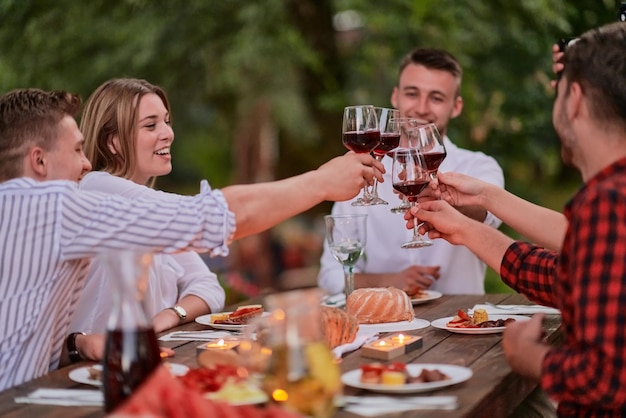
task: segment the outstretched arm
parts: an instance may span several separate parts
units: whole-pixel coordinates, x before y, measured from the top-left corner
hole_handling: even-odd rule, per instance
[[[271,182],[229,186],[221,189],[231,211],[235,213],[237,227],[235,235],[235,239],[261,232],[326,200],[333,201],[343,201],[355,197],[366,184],[373,184],[374,177],[383,183],[384,166],[368,154],[357,154],[349,152],[344,155],[333,159],[312,171],[282,180]]]
[[[515,241],[499,231],[483,223],[474,220],[462,214],[444,200],[422,202],[417,208],[412,208],[404,217],[408,220],[407,228],[412,227],[415,216],[420,222],[427,222],[431,227],[429,238],[442,238],[454,245],[464,245],[497,272],[499,272],[502,260],[507,249]]]
[[[455,206],[460,205],[478,205],[492,213],[512,228],[532,241],[549,249],[560,250],[568,224],[564,215],[556,211],[529,202],[499,187],[459,173],[438,173],[441,197],[449,203]]]

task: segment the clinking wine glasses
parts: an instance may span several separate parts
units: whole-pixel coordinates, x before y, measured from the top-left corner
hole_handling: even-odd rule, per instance
[[[364,250],[366,243],[366,214],[350,214],[346,215],[325,215],[326,233],[326,239],[331,253],[336,260],[342,264],[344,272],[344,292],[347,298],[354,289],[354,282],[353,269]]]
[[[380,134],[377,117],[373,105],[358,105],[356,106],[349,106],[344,109],[342,129],[342,140],[345,147],[356,153],[369,153],[377,147],[380,141]],[[352,202],[352,206],[366,206],[370,204],[371,198],[366,185],[363,190],[363,196]]]
[[[377,116],[380,134],[380,142],[372,152],[375,158],[380,161],[391,151],[398,147],[400,143],[400,124],[396,121],[400,115],[398,110],[380,107],[373,107]],[[389,204],[385,200],[379,197],[377,192],[378,182],[375,177],[370,196],[369,205]]]
[[[393,152],[392,183],[394,189],[406,196],[412,207],[417,207],[418,203],[417,200],[419,195],[428,185],[431,179],[429,173],[424,157],[419,148],[398,148]],[[409,241],[402,244],[401,248],[420,248],[432,245],[432,241],[423,237],[419,232],[419,225],[415,221],[413,232],[413,238]]]

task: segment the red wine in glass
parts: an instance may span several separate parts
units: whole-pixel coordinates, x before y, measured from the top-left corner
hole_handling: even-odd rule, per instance
[[[368,153],[378,146],[381,140],[380,130],[369,130],[362,132],[349,131],[343,133],[343,143],[346,148],[356,153]]]
[[[384,133],[380,135],[380,142],[376,148],[374,148],[373,153],[376,157],[382,157],[399,146],[400,140],[400,133]]]
[[[446,156],[446,152],[434,152],[428,153],[423,154],[424,159],[429,172],[437,172],[438,168],[445,158]]]
[[[108,330],[107,334],[102,381],[104,392],[105,413],[111,412],[128,398],[139,385],[144,382],[147,378],[161,363],[160,350],[156,336],[153,328],[139,328],[134,330]]]
[[[412,202],[417,200],[418,195],[424,190],[429,183],[429,180],[419,180],[415,181],[410,181],[395,183],[393,184],[393,188],[402,194],[406,196],[408,200]]]

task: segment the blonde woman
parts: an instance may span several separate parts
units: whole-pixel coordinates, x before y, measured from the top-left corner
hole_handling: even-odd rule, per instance
[[[164,90],[143,80],[135,79],[114,79],[106,82],[96,89],[85,104],[80,126],[85,139],[85,154],[92,164],[93,171],[84,176],[79,185],[80,189],[121,195],[128,198],[179,199],[177,195],[151,189],[157,177],[171,173],[171,146],[174,139],[169,101]],[[155,254],[145,301],[145,308],[157,332],[194,320],[197,316],[222,310],[225,302],[225,294],[216,277],[195,251],[175,254]],[[111,305],[110,285],[100,265],[93,261],[86,285],[70,327],[72,331],[93,334],[104,333]],[[101,358],[99,352],[103,336],[97,335],[94,340],[92,357]]]

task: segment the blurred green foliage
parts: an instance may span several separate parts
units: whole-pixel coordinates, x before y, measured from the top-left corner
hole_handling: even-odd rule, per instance
[[[164,87],[171,98],[177,140],[174,144],[175,172],[159,181],[160,188],[185,193],[196,192],[199,178],[208,178],[215,188],[234,182],[251,182],[269,178],[280,178],[315,168],[329,158],[344,152],[339,137],[342,107],[355,102],[388,105],[401,57],[416,46],[444,47],[459,59],[464,69],[463,95],[465,104],[462,116],[452,122],[449,135],[458,145],[492,154],[503,166],[508,190],[537,203],[560,209],[570,192],[581,184],[577,173],[561,164],[559,145],[551,125],[551,47],[560,37],[575,36],[592,27],[616,20],[619,1],[603,0],[489,0],[389,0],[382,2],[365,0],[0,0],[0,93],[25,86],[76,91],[86,99],[98,84],[115,77],[138,77]],[[258,156],[244,155],[249,134],[258,125],[268,127],[270,141],[264,150],[269,161],[262,176],[249,167]],[[331,204],[323,204],[311,211],[310,216],[329,211]]]

